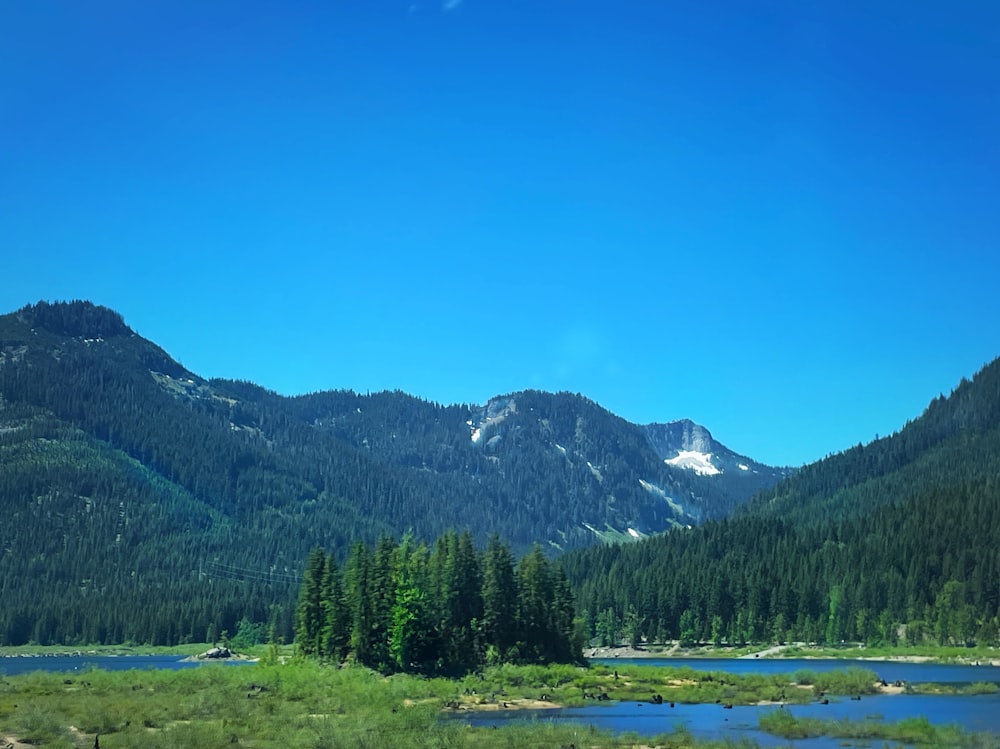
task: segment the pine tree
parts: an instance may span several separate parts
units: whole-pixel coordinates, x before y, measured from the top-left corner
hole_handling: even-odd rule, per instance
[[[327,556],[324,574],[321,601],[323,612],[323,624],[320,639],[320,655],[341,663],[347,655],[351,639],[351,615],[346,601],[339,569],[334,556]]]
[[[489,538],[484,560],[482,593],[483,605],[482,627],[487,646],[493,646],[496,659],[505,659],[516,641],[516,618],[518,594],[514,565],[514,560],[509,548],[501,542],[498,536],[494,535]]]
[[[317,655],[321,653],[320,638],[324,620],[323,599],[323,585],[326,568],[326,556],[322,548],[316,548],[309,555],[300,591],[296,615],[295,639],[300,651],[307,655]]]
[[[372,639],[373,633],[373,620],[370,578],[371,559],[367,546],[359,541],[353,547],[345,567],[344,579],[345,597],[351,620],[351,633],[350,646],[356,660],[363,665],[372,665],[374,646]]]

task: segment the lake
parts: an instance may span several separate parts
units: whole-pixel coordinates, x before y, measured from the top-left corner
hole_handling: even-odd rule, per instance
[[[25,656],[0,657],[0,675],[10,676],[38,671],[55,672],[79,672],[97,668],[108,671],[138,669],[168,669],[173,670],[198,667],[210,663],[225,663],[229,665],[242,665],[254,662],[243,660],[223,660],[187,661],[184,656],[170,655],[141,655],[105,656],[84,654],[82,655]]]
[[[859,702],[845,697],[831,698],[829,706],[817,703],[785,706],[736,706],[727,710],[716,704],[678,704],[674,707],[632,701],[582,707],[467,715],[461,718],[474,726],[490,726],[513,720],[570,721],[617,733],[630,732],[650,736],[683,728],[699,739],[755,740],[761,747],[801,747],[811,749],[842,749],[846,740],[826,737],[790,740],[769,735],[757,729],[760,716],[776,710],[790,711],[795,717],[860,720],[874,719],[892,723],[908,718],[924,717],[936,725],[958,724],[968,731],[1000,734],[1000,694],[968,696],[952,695],[902,695],[864,696]],[[815,659],[620,659],[593,660],[623,671],[630,666],[657,666],[743,674],[792,674],[799,670],[825,671],[858,667],[870,669],[886,681],[927,682],[962,684],[981,681],[996,682],[1000,679],[1000,668],[988,666],[967,666],[947,664]],[[860,742],[865,745],[898,746],[891,742]]]
[[[971,696],[905,695],[866,696],[860,701],[834,697],[828,706],[815,703],[779,708],[775,706],[735,706],[729,711],[716,704],[698,705],[677,704],[675,708],[631,701],[574,708],[465,714],[458,718],[476,726],[490,726],[513,720],[570,721],[617,733],[629,731],[644,735],[655,735],[683,727],[699,739],[749,739],[764,747],[794,746],[806,749],[841,749],[846,743],[841,739],[826,738],[786,740],[758,731],[759,716],[783,708],[798,717],[862,720],[873,718],[889,722],[921,716],[938,725],[958,724],[969,731],[986,731],[1000,735],[1000,694]],[[632,666],[655,666],[744,674],[793,674],[799,670],[825,671],[855,667],[868,668],[887,681],[926,682],[961,684],[983,681],[1000,683],[1000,667],[945,664],[821,659],[633,659],[621,658],[593,660],[623,671]],[[112,656],[78,655],[66,656],[0,657],[0,675],[14,675],[36,671],[80,672],[95,668],[106,670],[195,668],[219,661],[187,661],[177,655]],[[229,661],[226,665],[246,665],[249,661]]]

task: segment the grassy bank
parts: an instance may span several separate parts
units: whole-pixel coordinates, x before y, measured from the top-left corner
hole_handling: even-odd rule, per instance
[[[984,734],[970,734],[957,725],[935,726],[925,718],[911,718],[892,723],[885,723],[875,720],[854,721],[840,720],[830,720],[796,717],[786,711],[776,711],[760,717],[759,725],[762,730],[789,740],[805,739],[823,736],[869,742],[874,741],[891,741],[931,748],[952,749],[994,749],[1000,746],[1000,737]]]
[[[907,691],[914,694],[947,695],[961,695],[966,696],[996,694],[1000,689],[996,683],[992,682],[974,682],[976,683],[953,685],[955,684],[927,683],[918,683],[907,686]]]
[[[829,648],[797,644],[783,647],[780,651],[769,657],[792,658],[810,658],[869,659],[928,661],[933,662],[989,665],[993,663],[1000,663],[1000,652],[991,647],[968,647],[925,645],[903,646],[860,646]]]

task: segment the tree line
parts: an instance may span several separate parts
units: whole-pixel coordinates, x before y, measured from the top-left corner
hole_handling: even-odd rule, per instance
[[[483,551],[475,549],[471,533],[447,531],[430,546],[406,535],[399,543],[384,535],[373,547],[357,542],[341,568],[335,556],[318,547],[310,554],[303,577],[295,617],[295,641],[300,653],[337,662],[349,660],[386,672],[459,673],[498,662],[531,663],[582,661],[582,639],[575,618],[573,597],[561,566],[550,561],[537,545],[516,563],[510,548],[494,534]]]

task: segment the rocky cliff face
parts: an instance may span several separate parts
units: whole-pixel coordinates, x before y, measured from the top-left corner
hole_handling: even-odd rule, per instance
[[[736,453],[714,439],[707,428],[685,419],[674,422],[644,425],[643,429],[651,446],[661,460],[672,467],[685,469],[703,476],[712,477],[734,489],[741,485],[751,492],[757,491],[791,475],[794,471],[788,468],[768,466]]]
[[[648,424],[644,428],[651,445],[662,460],[668,460],[676,457],[682,451],[694,451],[702,453],[714,453],[720,448],[729,451],[713,439],[710,433],[706,428],[686,419],[666,423]]]

